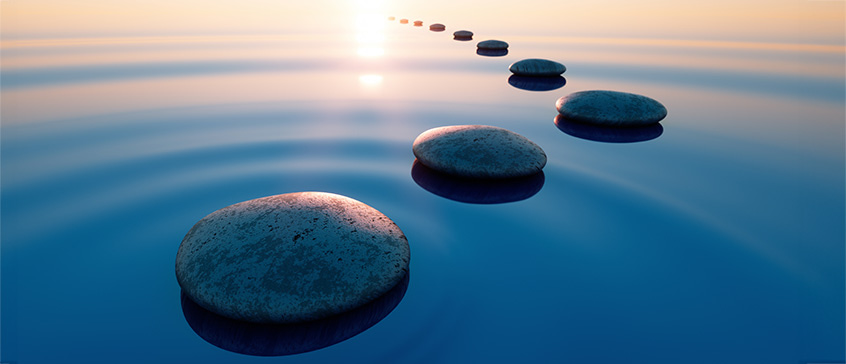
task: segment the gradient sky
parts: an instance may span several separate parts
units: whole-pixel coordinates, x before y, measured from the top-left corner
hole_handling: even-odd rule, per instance
[[[0,0],[3,38],[106,37],[174,35],[269,34],[298,32],[333,31],[357,14],[364,12],[420,19],[427,23],[439,22],[464,28],[490,27],[487,32],[501,31],[508,34],[566,36],[629,37],[671,39],[721,40],[842,45],[844,41],[844,0],[644,0],[640,1],[618,0],[565,1],[529,0],[495,3],[479,0],[460,1],[450,0],[314,0],[299,2],[272,0],[74,0]]]

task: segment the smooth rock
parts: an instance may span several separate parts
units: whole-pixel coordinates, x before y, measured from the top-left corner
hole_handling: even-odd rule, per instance
[[[419,21],[414,21],[413,24],[415,26],[422,26],[423,24],[423,22],[418,20]]]
[[[562,64],[554,61],[542,59],[526,59],[515,62],[509,66],[509,70],[516,75],[523,76],[531,76],[535,77],[539,76],[543,77],[558,76],[562,74],[566,71],[566,67]]]
[[[476,47],[480,49],[491,50],[503,50],[508,48],[508,43],[498,40],[486,40],[478,43]]]
[[[645,96],[635,94],[613,91],[596,90],[578,92],[559,98],[556,103],[556,110],[568,120],[598,125],[619,126],[639,126],[655,124],[667,116],[667,110],[660,102]]]
[[[463,39],[461,40],[468,39],[466,40],[472,39],[472,38],[474,34],[472,31],[464,30],[459,30],[453,33],[455,39]]]
[[[540,147],[523,136],[499,127],[480,125],[460,125],[440,127],[428,130],[419,135],[413,143],[413,153],[421,163],[432,169],[452,175],[476,178],[508,178],[532,175],[541,171],[547,160],[546,154]]]
[[[176,260],[177,281],[188,296],[199,305],[222,316],[244,321],[270,323],[291,323],[320,319],[359,307],[389,291],[404,277],[408,270],[410,255],[407,239],[393,221],[372,207],[348,197],[322,192],[301,192],[266,197],[239,203],[220,209],[203,218],[187,233],[180,246]]]
[[[437,23],[429,25],[429,29],[432,31],[444,31],[445,29],[445,25],[443,24]]]
[[[407,19],[400,19],[399,23],[402,24],[406,24],[410,21]]]
[[[395,17],[394,16],[390,16],[389,15],[388,20],[391,21],[395,20]]]

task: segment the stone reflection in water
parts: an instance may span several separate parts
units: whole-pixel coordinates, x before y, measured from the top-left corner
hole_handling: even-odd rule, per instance
[[[476,50],[477,55],[489,57],[499,57],[504,56],[508,54],[508,50],[506,49],[487,49],[477,48],[477,52]]]
[[[638,127],[613,127],[587,124],[569,120],[559,114],[555,117],[554,122],[557,127],[565,133],[578,138],[594,141],[610,143],[630,143],[647,141],[658,138],[663,132],[663,127],[659,122],[651,125]]]
[[[542,171],[532,175],[523,177],[499,179],[489,179],[458,177],[439,172],[430,168],[415,160],[412,167],[411,174],[413,180],[422,188],[434,194],[454,201],[477,204],[496,204],[520,201],[530,198],[539,192],[544,185],[545,177]]]
[[[541,77],[511,75],[508,79],[508,83],[512,86],[519,89],[530,91],[549,91],[558,89],[562,87],[566,84],[566,80],[563,76]]]
[[[283,356],[313,351],[336,344],[357,335],[373,326],[390,314],[403,298],[409,283],[409,273],[400,282],[385,294],[355,309],[330,317],[313,321],[289,324],[263,324],[236,320],[219,315],[205,309],[194,302],[183,292],[181,296],[182,310],[188,324],[198,336],[215,346],[228,351],[252,356]]]

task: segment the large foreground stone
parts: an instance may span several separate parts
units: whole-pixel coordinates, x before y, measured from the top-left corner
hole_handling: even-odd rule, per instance
[[[502,128],[482,125],[461,125],[440,127],[428,130],[418,136],[413,143],[413,153],[421,163],[432,169],[452,175],[476,178],[507,178],[531,175],[540,172],[546,163],[547,157],[540,147],[523,136]]]
[[[410,252],[406,238],[394,222],[372,207],[350,198],[334,194],[318,192],[300,192],[266,197],[235,204],[216,211],[199,221],[185,236],[177,254],[176,263],[177,280],[185,293],[196,303],[215,313],[238,320],[269,323],[288,323],[315,320],[354,309],[386,293],[398,283],[408,271]]]
[[[655,124],[667,116],[667,110],[660,102],[645,96],[623,92],[596,90],[576,92],[561,98],[556,102],[556,110],[568,120],[598,125],[615,126],[641,126]]]

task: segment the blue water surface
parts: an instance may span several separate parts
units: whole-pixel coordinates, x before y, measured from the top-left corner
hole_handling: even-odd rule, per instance
[[[472,42],[456,42],[447,34],[391,23],[384,57],[368,60],[332,41],[251,43],[254,50],[291,49],[278,59],[239,58],[78,64],[8,68],[2,72],[2,349],[0,361],[22,363],[267,363],[501,363],[524,362],[589,363],[803,363],[844,361],[844,270],[844,77],[783,71],[711,68],[697,64],[668,67],[632,64],[625,57],[567,60],[569,51],[589,52],[601,46],[523,38],[503,57],[479,57]],[[200,338],[184,320],[173,262],[182,237],[201,217],[230,204],[265,196],[299,191],[325,191],[353,197],[385,213],[400,226],[411,244],[411,277],[403,300],[383,321],[349,340],[309,353],[269,358],[230,353]],[[428,128],[459,124],[488,124],[511,129],[540,145],[548,156],[541,187],[522,200],[496,204],[466,203],[430,192],[412,179],[411,141]],[[665,103],[669,112],[658,135],[628,144],[568,135],[554,124],[556,98],[590,88],[641,93]],[[519,89],[509,85],[508,64],[531,56],[557,59],[568,66],[565,86],[548,92]],[[701,53],[765,61],[777,57],[795,66],[842,63],[844,55],[800,50],[715,49]],[[5,50],[4,59],[92,53],[91,47],[46,47]],[[638,53],[632,46],[602,44],[604,52]],[[210,42],[202,46],[224,53],[244,46]],[[126,52],[129,45],[96,46],[97,52]],[[668,57],[689,51],[662,47]],[[314,49],[336,49],[329,56]],[[137,48],[142,55],[156,44]]]

